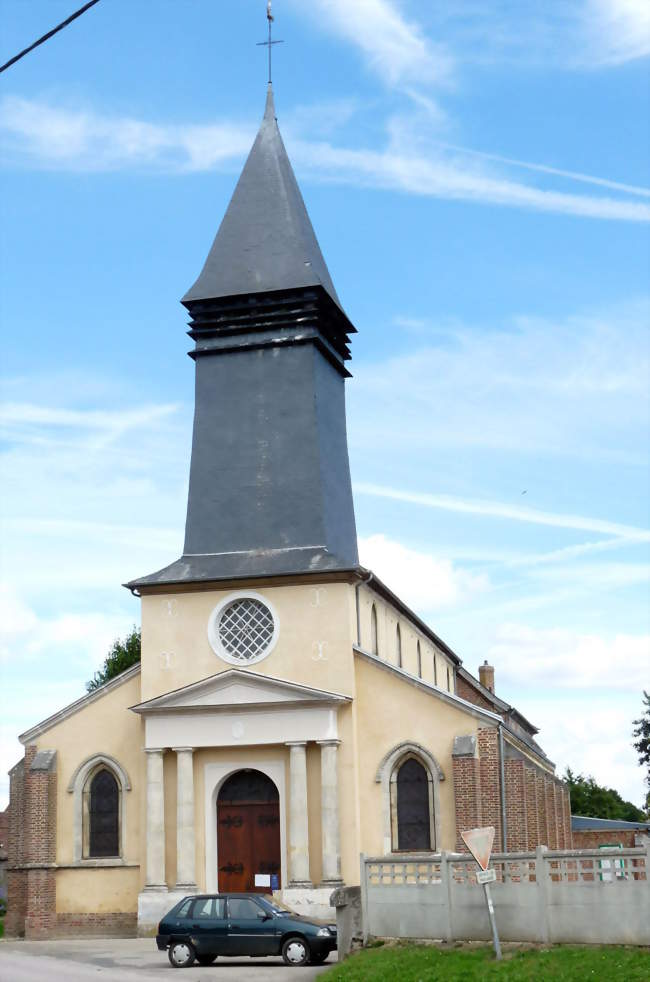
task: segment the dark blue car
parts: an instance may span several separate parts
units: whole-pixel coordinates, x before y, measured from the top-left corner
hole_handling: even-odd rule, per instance
[[[167,950],[170,962],[175,968],[190,967],[195,961],[204,966],[212,964],[218,956],[256,956],[281,955],[287,965],[296,966],[321,964],[337,946],[336,925],[309,919],[296,914],[270,898],[259,894],[230,893],[214,895],[198,895],[184,898],[160,921],[156,940],[159,950]]]

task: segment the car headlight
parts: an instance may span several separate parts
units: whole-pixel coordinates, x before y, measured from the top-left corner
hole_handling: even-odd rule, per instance
[[[329,928],[325,927],[323,927],[318,930],[317,935],[317,936],[322,937],[328,937],[330,936],[330,932]]]

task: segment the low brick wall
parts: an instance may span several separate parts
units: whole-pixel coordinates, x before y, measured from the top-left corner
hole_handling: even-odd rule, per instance
[[[572,834],[573,840],[573,847],[576,849],[595,849],[603,845],[620,845],[630,848],[635,846],[635,840],[639,833],[635,830],[613,830],[574,830]]]
[[[55,937],[137,937],[137,912],[129,913],[59,913],[56,917],[54,932]]]

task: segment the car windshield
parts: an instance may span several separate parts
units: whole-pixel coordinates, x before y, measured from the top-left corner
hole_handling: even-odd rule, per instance
[[[271,909],[272,912],[277,915],[290,914],[295,916],[296,912],[294,910],[269,896],[264,896],[263,898],[265,906]]]

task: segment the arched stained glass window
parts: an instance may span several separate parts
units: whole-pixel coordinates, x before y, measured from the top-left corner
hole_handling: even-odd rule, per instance
[[[378,635],[377,614],[376,607],[373,603],[371,610],[371,653],[378,656]]]
[[[102,768],[94,774],[90,782],[88,815],[89,819],[89,857],[95,858],[119,856],[119,787],[116,779],[108,769]]]
[[[397,849],[409,851],[426,851],[432,848],[429,778],[425,767],[414,757],[410,756],[399,766],[394,784],[396,795],[397,839]]]

